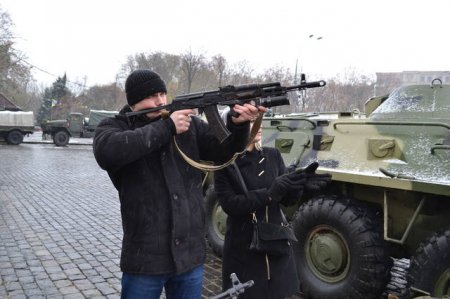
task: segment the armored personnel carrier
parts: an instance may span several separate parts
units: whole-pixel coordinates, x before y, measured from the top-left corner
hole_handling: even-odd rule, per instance
[[[302,198],[296,211],[291,216],[293,228],[299,241],[295,247],[296,260],[301,288],[306,298],[379,298],[387,287],[401,297],[413,289],[415,294],[426,294],[436,297],[449,296],[450,290],[450,85],[443,85],[440,79],[434,79],[431,85],[417,85],[401,87],[387,95],[369,99],[366,103],[364,115],[358,111],[337,113],[303,114],[267,117],[263,121],[263,145],[279,148],[286,164],[295,164],[302,168],[316,160],[321,165],[317,171],[332,174],[332,185],[325,194]],[[209,233],[223,231],[225,223],[217,204],[211,199],[207,207],[213,217],[208,228]],[[398,261],[409,261],[407,267],[400,267],[391,260]],[[407,274],[397,276],[394,267]],[[214,198],[210,189],[206,197]]]

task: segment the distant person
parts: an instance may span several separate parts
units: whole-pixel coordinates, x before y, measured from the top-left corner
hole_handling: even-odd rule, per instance
[[[227,126],[232,135],[227,144],[221,145],[210,129],[208,124],[193,115],[194,111],[190,109],[172,112],[168,118],[162,118],[160,111],[138,116],[127,118],[125,113],[166,105],[166,84],[156,72],[143,69],[132,72],[126,80],[125,89],[128,103],[115,118],[104,119],[96,129],[93,146],[95,157],[100,167],[106,170],[119,194],[123,231],[123,239],[120,266],[123,273],[122,280],[122,298],[159,298],[164,286],[167,299],[200,298],[201,294],[206,251],[205,234],[205,215],[202,191],[202,173],[186,163],[173,147],[172,140],[175,135],[179,147],[195,160],[205,160],[223,162],[230,158],[233,153],[244,149],[249,133],[249,121],[256,118],[260,111],[265,112],[265,107],[258,108],[249,104],[233,106],[234,111],[238,113],[239,117],[230,117]]]
[[[298,280],[292,246],[287,254],[278,256],[253,251],[249,249],[253,233],[253,212],[257,221],[266,221],[271,223],[288,225],[280,205],[288,206],[296,204],[305,190],[325,187],[330,181],[330,175],[323,175],[307,174],[300,170],[288,172],[282,159],[280,152],[276,148],[260,147],[262,129],[259,129],[258,133],[245,152],[235,162],[244,182],[242,183],[236,170],[232,165],[215,173],[215,189],[222,209],[228,214],[222,263],[222,286],[224,291],[232,287],[230,277],[231,273],[235,273],[242,283],[253,279],[254,285],[246,290],[238,298],[257,299],[279,299],[288,297],[298,292]]]

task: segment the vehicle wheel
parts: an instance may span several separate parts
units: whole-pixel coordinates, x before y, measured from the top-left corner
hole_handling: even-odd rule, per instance
[[[407,275],[408,281],[408,286],[430,293],[432,297],[443,298],[446,296],[450,295],[450,227],[436,233],[420,245],[415,254],[411,260],[411,264]]]
[[[17,130],[13,130],[8,133],[6,140],[8,144],[17,145],[18,145],[23,142],[24,135],[19,131]]]
[[[390,271],[391,276],[390,280],[387,284],[385,290],[383,294],[383,298],[388,298],[389,294],[395,296],[400,299],[409,298],[407,290],[407,282],[406,277],[410,264],[410,260],[403,258],[399,259],[393,258],[393,264]]]
[[[222,209],[219,203],[218,199],[214,190],[213,185],[210,185],[206,191],[205,200],[207,222],[207,238],[212,250],[216,256],[221,257],[223,252],[224,242],[226,229],[226,225],[227,215]]]
[[[54,144],[57,146],[65,146],[68,144],[69,140],[69,134],[65,131],[59,131],[55,133],[53,137]]]
[[[389,280],[389,272],[392,262],[387,253],[387,248],[382,236],[381,221],[377,221],[375,210],[354,200],[326,196],[312,199],[301,205],[293,222],[293,227],[298,241],[294,246],[297,267],[301,289],[307,298],[380,298],[385,286]]]

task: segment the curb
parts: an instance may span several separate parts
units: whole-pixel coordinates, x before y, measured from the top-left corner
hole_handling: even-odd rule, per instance
[[[21,143],[28,144],[45,144],[54,145],[53,141],[51,140],[25,140]],[[92,146],[93,145],[93,141],[92,139],[88,139],[84,142],[79,142],[79,139],[71,141],[70,139],[68,145],[88,145]]]
[[[21,143],[26,144],[43,144],[54,145],[54,143],[50,141],[46,142],[47,141],[24,141]],[[94,144],[90,143],[85,143],[69,142],[68,145],[80,145],[91,146]]]

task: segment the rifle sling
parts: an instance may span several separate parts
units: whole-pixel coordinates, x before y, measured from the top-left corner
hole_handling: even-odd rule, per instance
[[[173,139],[176,148],[179,153],[188,164],[197,169],[204,171],[216,171],[227,167],[233,163],[239,155],[243,153],[247,147],[251,144],[253,140],[256,136],[261,125],[264,113],[260,112],[252,127],[252,128],[247,145],[243,151],[238,153],[235,153],[230,160],[220,165],[211,165],[204,163],[198,162],[192,159],[185,154],[179,147],[176,141],[175,135]]]

